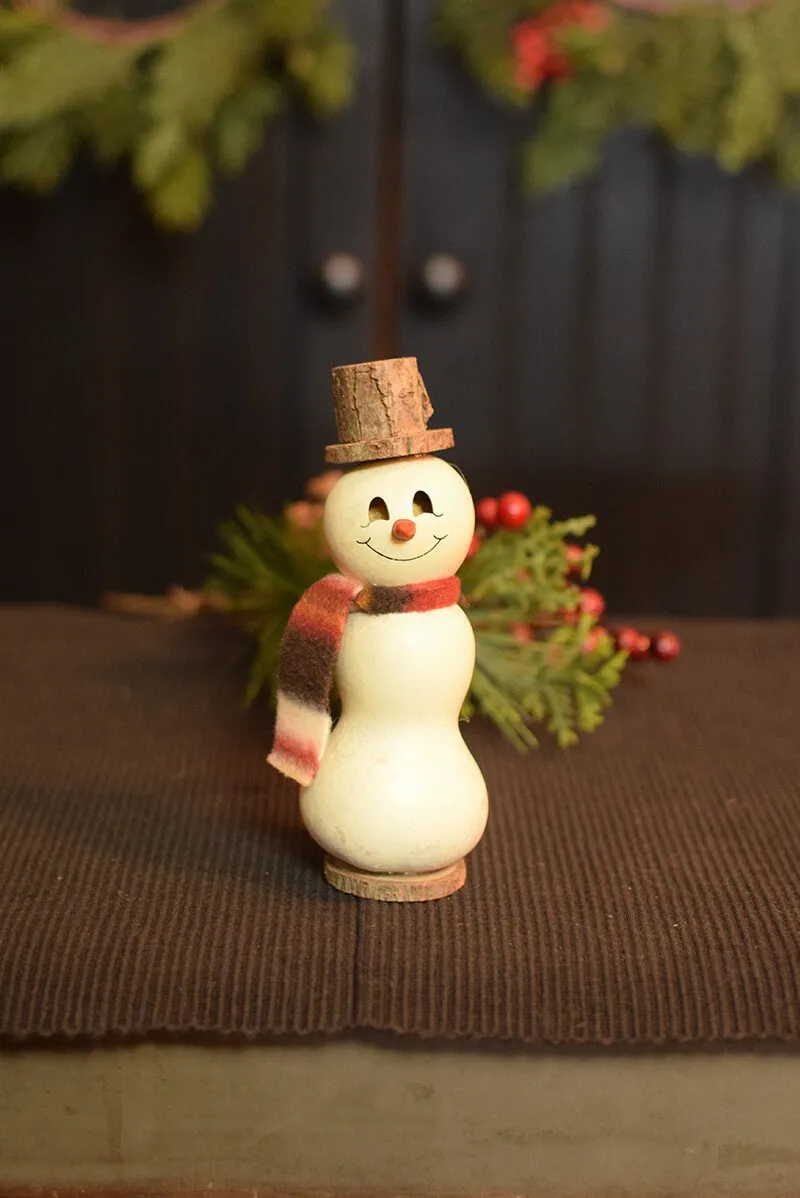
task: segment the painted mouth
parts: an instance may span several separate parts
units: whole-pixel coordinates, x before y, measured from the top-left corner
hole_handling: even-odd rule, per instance
[[[436,543],[423,553],[412,557],[394,557],[381,552],[374,547],[369,540],[363,541],[357,541],[358,544],[365,545],[378,555],[385,559],[400,562],[409,562],[421,559],[427,556],[437,548],[439,543],[445,539],[448,533],[440,537],[434,534],[434,538]]]

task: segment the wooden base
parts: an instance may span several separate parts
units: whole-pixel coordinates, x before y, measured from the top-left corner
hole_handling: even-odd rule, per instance
[[[421,874],[373,873],[359,869],[326,855],[324,866],[324,874],[327,881],[338,890],[357,897],[386,902],[423,902],[447,897],[462,888],[466,881],[466,864],[463,858],[451,865],[439,870]]]

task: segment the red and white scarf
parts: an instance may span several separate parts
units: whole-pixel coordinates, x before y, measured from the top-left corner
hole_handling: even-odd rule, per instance
[[[277,715],[273,747],[267,761],[282,773],[305,787],[312,782],[318,770],[331,728],[330,697],[335,670],[348,615],[355,610],[374,615],[430,611],[455,605],[461,596],[460,580],[455,577],[397,587],[373,587],[339,574],[330,574],[314,584],[303,594],[293,610],[283,638],[278,675]]]

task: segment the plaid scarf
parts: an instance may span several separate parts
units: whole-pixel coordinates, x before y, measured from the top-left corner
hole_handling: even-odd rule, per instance
[[[294,607],[283,638],[278,675],[277,715],[273,748],[267,760],[277,769],[303,786],[308,786],[316,775],[332,727],[330,697],[336,664],[348,616],[353,610],[375,615],[412,612],[424,612],[455,605],[460,597],[460,580],[454,576],[439,580],[396,587],[373,587],[339,574],[330,574],[311,586]]]

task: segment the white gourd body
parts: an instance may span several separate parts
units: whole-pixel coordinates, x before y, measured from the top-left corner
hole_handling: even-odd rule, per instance
[[[456,604],[430,611],[377,614],[354,612],[348,617],[335,671],[343,712],[325,747],[316,777],[301,793],[301,815],[312,837],[332,856],[362,871],[416,875],[443,869],[461,860],[479,841],[487,821],[488,803],[485,782],[460,733],[459,713],[470,684],[475,660],[475,634],[463,609]],[[453,576],[466,558],[474,532],[474,506],[464,478],[446,462],[432,457],[413,457],[363,465],[340,478],[330,493],[325,508],[325,532],[331,555],[341,572],[371,587],[420,586]]]
[[[461,735],[458,716],[472,676],[475,654],[474,636],[467,617],[459,605],[429,612],[382,615],[353,614],[349,616],[337,666],[337,681],[344,711],[328,742],[318,773],[312,784],[301,793],[301,813],[311,836],[330,854],[358,868],[376,872],[417,873],[446,867],[469,853],[483,835],[488,813],[487,790],[482,776]]]

